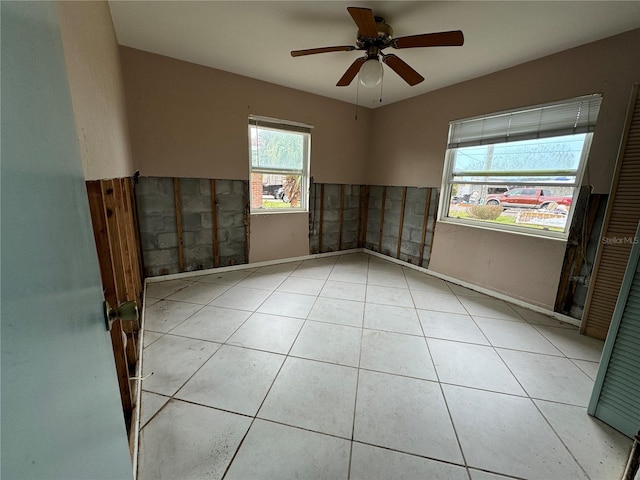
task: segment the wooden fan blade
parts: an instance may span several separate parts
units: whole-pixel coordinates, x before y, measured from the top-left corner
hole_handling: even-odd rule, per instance
[[[334,46],[332,47],[324,47],[309,49],[291,51],[291,56],[294,57],[317,54],[322,53],[334,52],[343,51],[351,51],[357,48],[353,46]]]
[[[409,36],[401,37],[394,39],[392,43],[393,48],[401,49],[404,48],[427,47],[444,46],[462,46],[464,42],[464,37],[462,31],[458,30],[456,31],[442,32]]]
[[[392,54],[383,55],[383,61],[402,78],[410,85],[413,86],[423,81],[423,77],[405,62],[397,56]]]
[[[376,38],[378,35],[375,19],[372,10],[367,8],[349,7],[347,9],[357,26],[362,36],[370,38]]]
[[[363,57],[355,60],[350,66],[337,83],[336,86],[348,86],[352,81],[358,73],[360,69],[364,63],[367,59],[367,57]]]

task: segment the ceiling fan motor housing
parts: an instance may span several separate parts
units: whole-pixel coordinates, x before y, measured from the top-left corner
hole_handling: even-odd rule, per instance
[[[358,30],[356,44],[361,49],[366,49],[371,46],[376,46],[380,48],[385,48],[390,45],[393,37],[393,29],[386,23],[382,17],[375,17],[377,34],[377,38],[372,38],[363,36],[360,30]]]

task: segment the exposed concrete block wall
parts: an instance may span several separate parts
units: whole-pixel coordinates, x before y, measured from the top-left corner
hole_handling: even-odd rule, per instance
[[[414,264],[428,267],[429,262],[438,202],[438,191],[434,188],[369,186],[365,248]],[[423,239],[423,231],[426,220],[426,227]],[[398,252],[398,243],[401,247]]]
[[[418,265],[428,267],[438,200],[437,189],[412,187],[346,185],[330,184],[312,184],[310,194],[310,252],[319,253],[363,247]],[[426,229],[423,233],[423,226],[426,219]]]
[[[332,184],[317,184],[313,183],[310,190],[310,253],[320,253],[351,249],[359,247],[360,219],[361,185]]]
[[[141,177],[136,187],[136,196],[140,229],[141,245],[146,276],[166,275],[180,272],[180,255],[183,255],[184,271],[190,271],[230,265],[247,263],[246,250],[246,203],[248,196],[248,182],[237,180],[215,180],[216,200],[217,208],[215,218],[212,211],[211,179],[180,178],[178,182],[182,231],[178,233],[178,225],[174,192],[174,179],[169,177]],[[216,238],[219,258],[216,258],[214,247],[214,220],[217,225]],[[182,244],[178,245],[181,237]]]

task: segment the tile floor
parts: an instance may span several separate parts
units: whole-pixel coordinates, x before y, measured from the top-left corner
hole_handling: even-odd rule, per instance
[[[586,414],[586,410],[603,342],[579,335],[575,327],[362,252],[343,255],[154,283],[147,286],[144,344],[144,376],[154,373],[143,382],[139,479],[325,479],[438,479],[495,480],[503,478],[560,479],[619,479],[632,441]]]

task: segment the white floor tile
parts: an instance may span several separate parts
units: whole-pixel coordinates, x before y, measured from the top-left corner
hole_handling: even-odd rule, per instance
[[[502,480],[509,478],[547,479],[586,478],[576,459],[593,480],[619,477],[632,441],[584,413],[604,342],[578,335],[576,327],[363,252],[222,272],[210,271],[196,277],[148,284],[145,308],[144,375],[154,372],[142,384],[140,478],[220,478],[229,467],[225,478],[243,479],[264,478],[441,479]],[[220,292],[207,306],[189,302],[205,302]],[[187,301],[160,300],[169,296]],[[467,463],[465,472],[460,444]]]
[[[288,276],[287,274],[273,273],[263,273],[257,272],[240,281],[237,286],[245,288],[253,288],[269,290],[276,290]]]
[[[362,327],[363,323],[364,302],[353,301],[330,298],[318,297],[314,305],[307,318],[312,320],[345,325],[358,327]]]
[[[530,397],[572,404],[587,407],[593,386],[593,381],[567,358],[518,351],[498,349],[499,354],[522,385]]]
[[[296,269],[302,262],[288,262],[286,263],[282,263],[266,266],[260,267],[256,270],[258,273],[271,274],[284,274],[288,275]]]
[[[332,271],[335,260],[331,262],[321,261],[325,259],[320,259],[316,261],[311,260],[302,262],[300,266],[289,275],[293,277],[299,277],[319,279],[326,280]]]
[[[227,480],[240,480],[259,479],[270,480],[303,479],[317,480],[347,478],[350,446],[347,440],[337,438],[257,419],[252,426],[225,478]]]
[[[561,352],[557,349],[531,326],[527,323],[523,323],[482,317],[474,317],[475,321],[486,336],[493,346],[505,348],[560,356]]]
[[[307,317],[316,300],[315,296],[281,292],[275,292],[256,310],[261,313],[299,318],[303,319]]]
[[[536,404],[574,456],[592,479],[621,479],[632,443],[630,439],[596,419],[588,415],[585,408],[577,407],[544,401],[536,400]]]
[[[270,420],[319,432],[347,438],[351,437],[357,376],[357,369],[302,359],[289,357],[285,362],[264,403],[258,414],[259,418]]]
[[[406,273],[406,280],[411,290],[417,290],[430,291],[440,293],[453,294],[446,281],[424,274],[418,274]]]
[[[164,334],[151,331],[149,330],[148,332],[145,328],[143,343],[143,348],[145,348],[163,336],[163,335]]]
[[[174,301],[162,300],[147,308],[145,312],[145,326],[146,330],[162,333],[168,332],[189,317],[204,307],[201,305]]]
[[[422,329],[416,312],[414,308],[368,303],[365,304],[364,323],[364,328],[416,335],[423,335]]]
[[[249,276],[254,272],[252,271],[240,270],[238,271],[232,271],[219,273],[215,273],[204,276],[198,279],[199,282],[206,283],[210,283],[223,285],[234,286],[235,285]]]
[[[138,478],[145,480],[201,478],[221,479],[234,454],[251,423],[250,418],[174,400],[171,400],[156,417],[141,431]]]
[[[366,294],[366,302],[379,304],[414,308],[414,304],[410,292],[408,288],[397,288],[374,285],[367,285]]]
[[[372,446],[354,442],[352,453],[350,480],[359,480],[389,479],[400,480],[434,479],[443,480],[469,480],[464,467],[440,462]]]
[[[585,475],[533,404],[530,399],[514,396],[443,384],[444,393],[468,466],[508,475],[531,479],[547,480],[552,479],[587,479]]]
[[[470,297],[460,296],[459,299],[469,314],[475,317],[489,317],[498,319],[515,321],[520,322],[524,321],[507,303],[497,299],[488,298]]]
[[[167,334],[144,350],[143,376],[151,375],[143,381],[143,390],[171,396],[211,357],[220,346],[220,344],[174,336]]]
[[[362,329],[353,327],[313,321],[307,321],[300,332],[289,355],[348,366],[358,367]]]
[[[561,328],[546,326],[536,325],[535,328],[540,333],[569,358],[595,362],[599,362],[604,344],[604,342],[581,334],[575,329]]]
[[[210,303],[210,305],[235,309],[254,311],[267,299],[272,292],[261,289],[245,288],[237,286],[234,286]]]
[[[492,347],[433,339],[428,339],[428,343],[439,379],[441,382],[517,395],[526,395],[500,357]]]
[[[467,312],[456,296],[452,294],[446,294],[430,291],[412,290],[411,294],[416,308],[425,310],[438,311],[450,313],[467,314]]]
[[[328,280],[322,290],[320,294],[321,297],[326,297],[338,299],[358,301],[363,302],[365,299],[366,285],[347,282]]]
[[[457,314],[425,310],[417,310],[418,315],[426,337],[439,338],[447,340],[488,345],[490,344],[482,332],[470,316],[465,314]]]
[[[510,305],[512,309],[518,313],[521,317],[531,324],[551,326],[576,330],[576,327],[570,324],[563,322],[557,320],[553,318],[538,312],[533,311],[526,308],[515,305]]]
[[[369,270],[367,280],[367,285],[375,285],[387,287],[404,288],[408,287],[404,274],[400,268],[397,273],[393,273],[371,269]]]
[[[151,298],[162,299],[192,284],[192,280],[180,279],[170,280],[159,282],[155,282],[147,284],[146,289],[146,295]]]
[[[171,334],[215,342],[224,343],[249,317],[251,313],[246,311],[210,306],[206,306],[173,329]]]
[[[335,266],[328,278],[329,280],[334,281],[338,281],[356,283],[363,284],[367,283],[367,269],[365,268],[356,269],[348,268],[339,268]]]
[[[288,277],[277,289],[277,291],[317,296],[320,292],[325,282],[324,280],[303,278],[299,277]]]
[[[584,360],[570,359],[579,368],[588,376],[593,380],[597,379],[596,378],[599,366],[599,362],[593,362]]]
[[[141,393],[141,401],[140,428],[143,428],[150,419],[170,400],[170,397],[159,395],[151,392],[143,391]]]
[[[415,379],[361,370],[359,379],[354,434],[354,440],[379,446],[456,463],[462,462],[462,457],[440,388],[437,383]]]
[[[499,475],[479,470],[469,469],[469,473],[472,480],[506,480],[514,478],[514,477]]]
[[[212,301],[230,288],[229,286],[225,285],[211,284],[196,282],[167,297],[168,300],[174,300],[205,305]]]
[[[436,373],[424,338],[415,336],[365,329],[363,332],[360,364],[361,368],[394,374],[432,380],[437,380]]]
[[[254,313],[226,342],[232,345],[263,350],[276,353],[287,354],[296,338],[305,320],[294,318],[258,313]]]
[[[448,283],[449,287],[453,293],[459,296],[475,297],[482,298],[492,298],[477,291],[452,283]]]
[[[254,416],[257,412],[284,361],[285,356],[254,350],[224,345],[212,356],[178,392],[175,397],[187,401],[247,415]]]

